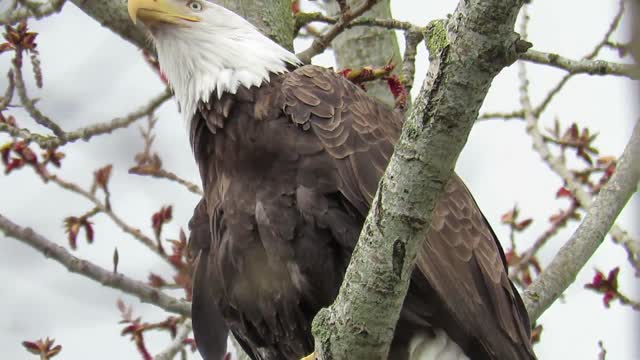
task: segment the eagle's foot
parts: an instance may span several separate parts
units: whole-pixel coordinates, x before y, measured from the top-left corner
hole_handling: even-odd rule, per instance
[[[300,360],[316,360],[315,352],[311,353],[310,355],[306,356]]]

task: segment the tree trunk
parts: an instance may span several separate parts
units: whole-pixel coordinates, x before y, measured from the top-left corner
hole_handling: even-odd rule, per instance
[[[294,22],[293,13],[291,7],[292,3],[291,0],[213,0],[214,2],[222,5],[247,19],[262,31],[266,35],[287,49],[293,50],[293,30]]]

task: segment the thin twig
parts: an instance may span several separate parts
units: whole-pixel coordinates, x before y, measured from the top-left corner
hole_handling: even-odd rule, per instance
[[[562,159],[553,155],[538,127],[538,118],[532,109],[528,94],[528,82],[524,63],[519,63],[520,69],[521,91],[521,98],[520,100],[525,112],[526,126],[526,131],[532,139],[533,144],[533,148],[541,157],[544,162],[558,175],[562,178],[571,193],[582,207],[586,209],[590,207],[593,202],[593,196],[584,190],[571,171],[567,168]],[[618,225],[614,224],[611,228],[609,233],[613,238],[616,243],[627,244],[632,249],[640,249],[637,241],[630,238]],[[628,251],[630,259],[634,259],[631,264],[635,266],[640,263],[640,252]]]
[[[7,77],[9,82],[6,90],[4,95],[0,100],[0,111],[1,111],[8,107],[12,99],[13,99],[15,87],[15,82],[12,69],[8,71]]]
[[[150,176],[156,178],[162,178],[174,181],[183,186],[188,190],[194,194],[202,196],[203,192],[201,188],[197,185],[179,177],[179,176],[169,171],[162,169],[147,169],[144,167],[134,167],[129,170],[130,174],[142,175],[143,176]]]
[[[150,100],[149,103],[135,111],[123,117],[118,117],[111,120],[75,130],[65,133],[64,138],[53,136],[45,136],[37,133],[33,133],[26,129],[21,129],[4,124],[0,124],[0,132],[6,132],[21,139],[36,142],[42,149],[55,148],[82,139],[86,141],[94,136],[106,134],[118,129],[127,127],[134,122],[152,113],[171,97],[170,90],[166,90]]]
[[[571,74],[581,74],[581,73],[593,75],[611,75],[624,76],[633,79],[640,79],[640,73],[636,65],[615,63],[601,60],[591,60],[587,59],[577,60],[566,58],[556,54],[540,52],[535,50],[529,50],[525,53],[520,55],[520,59],[539,64],[551,66],[566,70]]]
[[[479,121],[483,120],[496,119],[502,119],[507,120],[512,119],[516,119],[520,120],[524,118],[524,113],[522,110],[508,112],[491,112],[480,114],[477,120]]]
[[[183,349],[186,344],[185,341],[190,334],[192,330],[192,321],[188,318],[180,327],[177,332],[175,337],[167,348],[160,353],[154,357],[154,360],[170,360],[174,359],[175,355]]]
[[[190,304],[186,302],[172,297],[141,282],[129,278],[124,275],[107,270],[88,261],[74,256],[68,252],[65,248],[54,243],[29,228],[21,227],[0,214],[0,228],[6,236],[14,238],[32,247],[49,258],[53,259],[67,268],[70,272],[77,273],[96,281],[105,286],[120,290],[138,298],[143,302],[155,305],[167,311],[190,317]]]
[[[585,55],[580,61],[592,61],[607,44],[611,41],[610,39],[614,31],[617,29],[624,14],[625,7],[624,0],[620,0],[618,11],[610,24],[601,41],[594,47],[592,51]],[[582,72],[569,72],[550,90],[542,101],[538,106],[532,108],[533,115],[537,117],[544,111],[555,97],[564,87],[573,76]],[[483,120],[496,118],[501,119],[524,119],[524,110],[515,110],[515,111],[504,113],[487,113],[479,116],[478,120]],[[525,39],[527,38],[521,34],[522,38]],[[634,71],[637,77],[637,70]]]
[[[632,265],[635,270],[635,276],[640,278],[640,241],[637,240],[630,237],[627,232],[623,230],[616,225],[614,225],[611,230],[610,233],[614,242],[615,243],[622,246],[627,254],[628,261]]]
[[[93,203],[95,207],[105,214],[119,227],[125,232],[131,235],[142,243],[159,256],[170,264],[171,263],[166,255],[158,247],[155,241],[145,235],[138,229],[131,226],[126,223],[108,207],[94,195],[75,184],[61,179],[55,175],[47,175],[46,179],[53,182],[63,188],[70,191],[78,194],[84,197]]]
[[[631,299],[627,296],[617,291],[616,294],[616,298],[623,304],[629,306],[633,309],[639,311],[640,311],[640,302]]]
[[[22,62],[22,53],[20,49],[16,49],[15,54],[16,54],[13,60],[13,65],[15,85],[20,100],[24,108],[37,123],[49,129],[58,137],[64,139],[66,135],[62,128],[37,109],[34,102],[28,96],[20,65]]]
[[[618,11],[614,17],[603,37],[601,41],[596,45],[592,51],[583,58],[592,61],[599,53],[610,41],[613,34],[618,28],[625,12],[625,0],[619,0],[618,5]]]
[[[545,140],[538,127],[538,115],[537,111],[542,111],[546,105],[542,104],[536,109],[532,108],[528,92],[528,80],[526,72],[526,67],[524,63],[519,62],[519,75],[521,83],[520,92],[521,96],[520,101],[523,108],[524,116],[527,124],[526,130],[533,140],[533,148],[541,157],[544,162],[557,174],[562,178],[571,193],[582,207],[586,209],[592,204],[593,200],[591,194],[584,190],[576,179],[574,175],[565,165],[563,159],[553,156]],[[640,272],[640,254],[638,240],[631,239],[629,235],[617,225],[615,223],[610,230],[610,234],[616,243],[627,244],[625,247],[628,252],[628,256],[639,274]],[[616,25],[620,20],[622,13],[619,11],[610,28],[605,37],[606,40],[611,34]],[[524,18],[522,24],[521,33],[524,39],[526,39],[526,25],[527,15],[525,7]],[[584,58],[592,57],[598,55],[595,49]],[[570,73],[560,83],[566,82],[571,75]],[[561,86],[557,86],[554,90],[560,91]],[[621,10],[625,6],[621,4]],[[548,95],[547,99],[551,99]]]
[[[609,40],[613,33],[618,27],[623,16],[625,7],[624,0],[620,0],[618,12],[617,12],[600,42],[596,45],[592,51],[583,57],[583,60],[593,60],[599,53]],[[540,105],[533,109],[533,114],[538,117],[547,107],[553,99],[562,89],[575,74],[573,73],[567,73],[547,94],[547,95]]]
[[[536,254],[547,242],[550,239],[562,228],[566,226],[570,219],[575,218],[576,211],[581,207],[576,201],[573,201],[568,209],[562,212],[562,215],[553,221],[552,225],[536,239],[533,245],[523,253],[515,267],[522,265],[527,265]]]
[[[304,63],[309,63],[314,56],[323,52],[337,36],[345,30],[350,22],[368,10],[379,1],[377,0],[365,0],[360,6],[355,9],[350,9],[340,15],[340,19],[320,37],[315,39],[309,48],[298,54],[297,55],[300,60]]]
[[[531,319],[535,320],[574,282],[577,275],[598,248],[617,217],[636,190],[640,177],[640,120],[637,120],[630,139],[612,176],[599,192],[598,196],[588,208],[588,212],[581,224],[543,272],[525,291],[523,299]]]
[[[410,92],[414,84],[415,67],[415,63],[417,52],[417,46],[424,38],[423,31],[412,31],[410,30],[405,33],[405,49],[402,66],[402,81],[408,94]]]
[[[415,31],[420,29],[420,27],[411,23],[394,19],[385,19],[365,17],[361,18],[355,19],[347,24],[345,24],[345,28],[350,28],[358,26],[379,27],[390,29],[409,31]],[[340,21],[340,17],[334,17],[328,16],[320,12],[314,12],[312,13],[298,13],[295,17],[296,23],[295,25],[297,30],[313,22],[319,22],[327,24],[335,24]]]
[[[611,178],[601,190],[598,197],[593,202],[590,194],[586,192],[560,159],[553,156],[538,128],[538,119],[533,111],[529,96],[529,84],[525,63],[519,62],[520,101],[525,113],[528,134],[532,137],[534,150],[539,153],[545,163],[555,172],[562,177],[570,191],[581,206],[588,209],[587,215],[571,238],[561,249],[541,275],[526,290],[524,300],[531,319],[536,320],[574,280],[577,274],[600,244],[605,234],[610,230],[617,216],[635,189],[640,177],[640,121],[637,122],[631,138]],[[526,5],[523,10],[523,19],[520,33],[526,40],[528,17]]]

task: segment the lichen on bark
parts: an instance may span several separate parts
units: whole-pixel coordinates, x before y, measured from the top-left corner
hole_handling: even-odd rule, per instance
[[[441,20],[434,20],[429,23],[426,28],[426,32],[425,37],[428,49],[430,53],[436,53],[443,48],[448,44],[448,40],[446,32],[446,20],[439,19]]]

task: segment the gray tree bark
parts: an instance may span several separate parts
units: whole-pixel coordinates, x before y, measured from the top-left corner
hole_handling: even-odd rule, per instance
[[[220,4],[229,9],[242,16],[256,26],[266,35],[289,50],[293,50],[293,32],[294,20],[291,5],[291,0],[213,0],[213,2]]]
[[[351,68],[359,68],[370,65],[377,66],[382,66],[390,61],[397,65],[393,73],[400,74],[402,59],[395,31],[382,28],[360,27],[354,27],[347,30],[336,38],[332,43],[338,69]],[[394,99],[385,83],[378,81],[367,85],[367,93],[377,98],[390,107],[394,106]],[[385,19],[392,19],[390,0],[381,0],[362,16]],[[334,16],[340,13],[336,0],[325,0],[323,4],[330,15]],[[347,4],[354,6],[358,4],[360,0],[348,0]]]
[[[455,12],[446,25],[441,21],[432,22],[429,28],[428,40],[431,62],[425,83],[403,128],[403,132],[383,178],[362,231],[337,299],[330,308],[322,310],[315,319],[313,327],[316,351],[322,360],[345,359],[386,359],[390,343],[403,301],[407,291],[416,256],[418,243],[424,239],[437,197],[451,176],[455,164],[493,79],[501,69],[515,61],[517,35],[512,31],[522,0],[466,0],[460,2]]]

